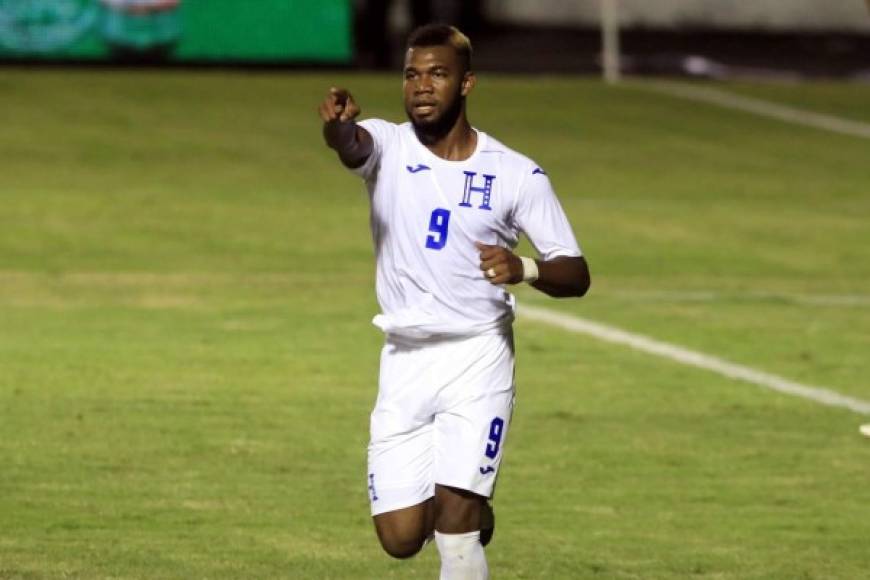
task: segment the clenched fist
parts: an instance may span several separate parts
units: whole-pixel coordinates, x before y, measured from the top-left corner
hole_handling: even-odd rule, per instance
[[[494,285],[505,284],[516,284],[523,281],[523,265],[521,259],[506,248],[495,245],[489,245],[478,242],[474,243],[480,254],[480,268],[489,282]]]

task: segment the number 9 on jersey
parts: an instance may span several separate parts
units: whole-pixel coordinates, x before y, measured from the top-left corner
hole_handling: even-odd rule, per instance
[[[427,249],[440,250],[445,246],[447,240],[450,215],[450,211],[442,208],[436,208],[432,213],[430,217],[429,230],[432,234],[428,235],[426,241],[426,245]]]

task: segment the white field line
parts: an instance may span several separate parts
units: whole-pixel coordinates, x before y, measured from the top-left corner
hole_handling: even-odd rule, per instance
[[[671,82],[652,82],[648,83],[635,83],[630,86],[676,97],[715,105],[779,120],[788,123],[806,126],[832,132],[861,138],[870,139],[870,123],[861,122],[799,109],[755,98],[743,96],[718,89]]]
[[[806,385],[695,351],[578,317],[557,312],[542,308],[523,305],[518,310],[518,314],[523,318],[548,324],[574,333],[587,335],[603,341],[625,346],[687,365],[714,372],[729,378],[745,381],[767,389],[802,398],[824,405],[843,408],[865,415],[870,415],[870,402],[846,396],[822,387]]]
[[[730,294],[726,292],[708,291],[670,291],[666,290],[658,291],[620,291],[601,293],[614,298],[642,302],[700,302],[735,301],[743,302],[752,301],[774,301],[792,304],[844,307],[859,307],[870,306],[870,294],[835,294],[831,295],[769,292],[749,292]]]

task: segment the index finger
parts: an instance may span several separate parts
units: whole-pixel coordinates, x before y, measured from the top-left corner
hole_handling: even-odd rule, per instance
[[[345,105],[347,101],[349,96],[349,92],[345,89],[331,87],[329,92],[333,99],[336,104],[343,106]]]

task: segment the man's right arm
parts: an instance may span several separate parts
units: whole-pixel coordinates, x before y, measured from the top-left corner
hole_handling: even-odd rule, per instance
[[[374,149],[374,144],[371,136],[364,128],[357,125],[354,119],[360,114],[361,110],[347,90],[335,88],[331,88],[325,99],[320,103],[319,112],[324,123],[323,130],[323,135],[328,146],[336,151],[340,159],[345,166],[352,169],[360,167],[368,160]]]

